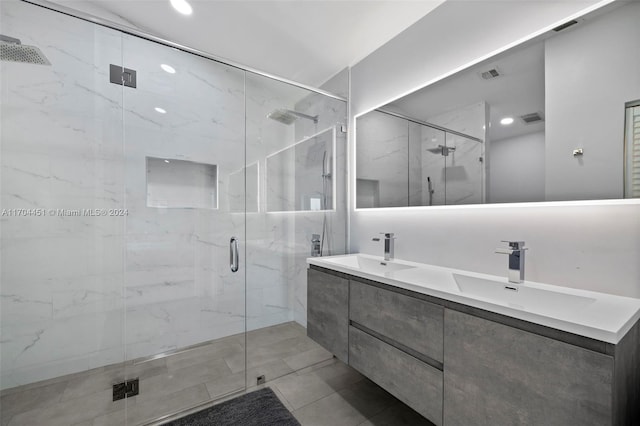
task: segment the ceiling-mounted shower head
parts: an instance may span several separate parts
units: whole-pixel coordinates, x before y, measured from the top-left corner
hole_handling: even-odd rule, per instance
[[[268,114],[267,117],[274,120],[289,126],[299,118],[304,118],[312,121],[317,124],[318,120],[318,116],[311,116],[306,114],[291,110],[287,109],[276,109]]]
[[[34,64],[47,65],[52,65],[39,48],[35,47],[36,46],[23,45],[20,40],[0,34],[0,60],[5,61]]]

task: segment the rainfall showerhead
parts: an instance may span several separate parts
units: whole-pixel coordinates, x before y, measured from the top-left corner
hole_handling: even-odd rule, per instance
[[[289,126],[299,118],[304,118],[312,121],[317,124],[318,120],[318,116],[311,116],[306,114],[291,110],[287,109],[276,109],[268,114],[267,117],[274,120]]]
[[[454,147],[449,147],[442,145],[438,145],[437,147],[425,149],[429,152],[437,155],[448,156],[450,152],[455,152],[456,148]]]
[[[35,47],[36,46],[23,45],[20,40],[0,34],[0,60],[5,61],[34,64],[47,65],[52,65],[39,48]]]

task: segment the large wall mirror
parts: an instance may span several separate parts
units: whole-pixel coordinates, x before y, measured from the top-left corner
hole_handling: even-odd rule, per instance
[[[392,207],[635,198],[640,196],[640,2],[616,2],[449,77],[356,118],[356,208]]]

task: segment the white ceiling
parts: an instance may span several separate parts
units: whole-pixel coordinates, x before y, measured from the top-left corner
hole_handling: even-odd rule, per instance
[[[493,141],[511,138],[525,134],[544,130],[544,122],[525,124],[519,117],[524,114],[540,112],[544,118],[545,98],[544,73],[544,41],[539,41],[524,47],[519,46],[439,82],[392,102],[388,108],[418,119],[429,122],[431,117],[484,101],[489,105],[490,110],[488,138]],[[479,74],[495,67],[501,72],[501,76],[491,80],[484,80]],[[514,123],[508,126],[501,126],[499,120],[505,117],[514,117]]]
[[[414,23],[445,0],[387,0],[383,1],[363,0],[189,0],[194,10],[191,16],[179,15],[166,0],[51,0],[65,6],[91,13],[100,17],[129,24],[160,37],[260,70],[317,87],[343,69],[356,63]]]

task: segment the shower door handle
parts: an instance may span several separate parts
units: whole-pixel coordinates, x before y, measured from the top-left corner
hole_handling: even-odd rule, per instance
[[[233,273],[237,272],[239,268],[239,260],[238,243],[236,237],[231,237],[230,242],[230,268]]]

